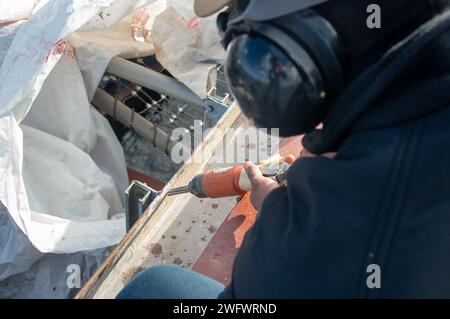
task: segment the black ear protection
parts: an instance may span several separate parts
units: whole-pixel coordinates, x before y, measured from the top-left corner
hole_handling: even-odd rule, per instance
[[[313,10],[307,9],[265,22],[253,22],[245,21],[228,26],[228,22],[233,15],[233,10],[218,15],[217,24],[223,38],[222,44],[228,51],[225,67],[228,84],[245,114],[259,127],[278,128],[281,136],[290,136],[305,133],[314,129],[324,116],[326,101],[336,97],[344,88],[343,53],[338,33],[328,21]]]

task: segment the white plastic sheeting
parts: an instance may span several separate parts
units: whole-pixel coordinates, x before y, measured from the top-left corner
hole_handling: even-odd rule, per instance
[[[31,14],[33,10],[37,4],[37,0],[23,0],[19,1],[11,0],[2,0],[0,3],[0,24],[8,23],[13,22],[20,20],[27,19]]]
[[[192,2],[184,0],[167,0],[167,9],[155,18],[151,38],[155,47],[155,53],[160,63],[176,78],[184,83],[203,99],[207,94],[207,88],[206,84],[211,70],[215,69],[216,65],[223,63],[226,51],[220,46],[220,39],[215,22],[216,15],[204,19],[200,19],[194,15]]]
[[[105,248],[118,243],[125,234],[125,225],[121,200],[123,192],[128,183],[123,151],[107,121],[89,104],[89,97],[97,85],[111,57],[119,53],[128,57],[149,55],[153,52],[152,44],[135,42],[129,31],[129,24],[116,22],[150,1],[108,0],[103,1],[73,0],[45,0],[23,3],[18,1],[0,0],[0,8],[9,8],[0,15],[0,96],[0,219],[0,294],[9,297],[48,297],[59,298],[69,296],[70,290],[66,283],[68,264],[78,264],[83,271],[83,278],[87,279],[91,271],[105,256]],[[96,32],[105,32],[105,39],[101,45],[96,46],[89,36]],[[98,31],[113,26],[115,36],[110,35],[111,30]],[[122,41],[115,41],[118,35],[123,35]],[[80,27],[83,32],[73,35]],[[70,43],[70,35],[77,39]]]

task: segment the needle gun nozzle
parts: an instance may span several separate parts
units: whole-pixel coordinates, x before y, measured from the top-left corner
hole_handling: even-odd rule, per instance
[[[181,194],[185,193],[189,193],[190,191],[190,190],[189,186],[182,186],[184,187],[180,187],[169,190],[167,194],[168,196]]]

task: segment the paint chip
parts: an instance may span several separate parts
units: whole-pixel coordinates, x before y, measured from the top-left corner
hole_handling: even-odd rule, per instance
[[[158,243],[151,245],[151,247],[150,252],[156,257],[160,256],[161,255],[163,251],[162,246]]]
[[[176,257],[175,259],[174,257],[173,263],[176,265],[181,265],[183,262],[180,258]]]
[[[210,233],[213,234],[217,229],[215,226],[211,225],[207,228]]]

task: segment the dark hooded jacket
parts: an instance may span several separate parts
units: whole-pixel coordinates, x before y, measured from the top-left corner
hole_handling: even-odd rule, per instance
[[[354,81],[330,108],[324,123],[324,128],[307,135],[303,141],[304,146],[315,155],[336,150],[337,156],[333,159],[321,157],[299,159],[289,170],[287,187],[274,190],[265,200],[256,222],[246,235],[235,262],[231,285],[225,290],[224,297],[245,298],[281,298],[414,297],[450,297],[450,12],[446,12],[424,25],[406,39],[392,49]],[[368,281],[373,284],[381,284],[379,288],[368,285]]]

